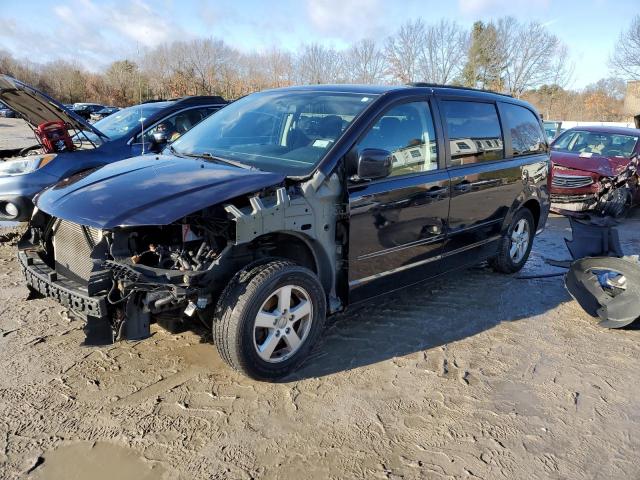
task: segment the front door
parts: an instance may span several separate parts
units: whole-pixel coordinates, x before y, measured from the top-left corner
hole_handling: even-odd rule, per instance
[[[446,234],[450,192],[448,174],[438,163],[438,148],[432,113],[427,101],[400,104],[392,107],[379,117],[369,131],[356,147],[359,151],[365,148],[377,148],[391,152],[393,159],[392,174],[385,179],[351,183],[349,189],[350,225],[349,258],[349,280],[351,291],[351,300],[355,301],[405,285],[410,277],[400,272],[432,263],[441,253]]]

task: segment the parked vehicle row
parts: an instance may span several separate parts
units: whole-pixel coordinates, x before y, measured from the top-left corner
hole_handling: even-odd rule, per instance
[[[52,297],[86,319],[88,331],[108,332],[108,340],[147,337],[151,321],[173,326],[192,315],[211,327],[219,354],[229,365],[256,379],[277,379],[292,372],[307,355],[322,332],[325,317],[360,301],[487,259],[497,272],[514,273],[526,263],[535,234],[543,228],[549,211],[549,149],[539,116],[530,105],[508,96],[467,89],[417,84],[399,87],[313,85],[272,90],[245,96],[198,123],[193,109],[167,123],[156,115],[150,129],[133,133],[133,123],[126,126],[128,145],[168,141],[194,123],[198,124],[156,154],[138,156],[69,176],[38,194],[29,230],[19,244],[19,258],[32,293]],[[113,130],[124,124],[125,109],[95,124],[76,129],[106,146],[115,141]]]
[[[32,200],[36,194],[48,186],[79,172],[84,172],[123,159],[140,155],[146,152],[158,152],[171,140],[175,139],[207,116],[226,105],[226,101],[220,97],[214,96],[187,97],[174,101],[147,103],[123,109],[93,124],[88,122],[46,95],[18,81],[5,76],[0,76],[0,98],[32,126],[36,134],[38,143],[24,149],[21,157],[0,162],[0,220],[24,221],[30,218],[33,207]]]

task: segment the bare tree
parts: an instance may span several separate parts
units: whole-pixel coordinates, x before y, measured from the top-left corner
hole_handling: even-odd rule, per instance
[[[538,22],[532,22],[525,24],[520,23],[511,17],[499,20],[497,28],[506,58],[506,63],[504,71],[504,86],[508,92],[518,97],[526,90],[548,82],[553,79],[557,72],[554,60],[561,51],[562,45],[558,38],[549,32],[547,28]]]
[[[41,75],[47,79],[48,86],[55,97],[69,103],[80,102],[86,98],[86,76],[82,68],[79,64],[69,62],[62,60],[55,60],[43,66],[41,70]]]
[[[419,70],[419,63],[425,40],[425,24],[419,19],[413,22],[410,21],[402,25],[396,33],[387,39],[384,50],[389,74],[394,80],[404,83],[410,83],[418,80]]]
[[[469,40],[465,31],[456,23],[444,19],[435,24],[427,26],[424,38],[424,43],[419,58],[420,72],[424,81],[442,84],[450,83],[459,76],[465,66]]]
[[[343,61],[342,57],[335,49],[323,46],[316,43],[303,46],[302,51],[297,60],[297,77],[301,83],[309,84],[332,83],[343,81]]]
[[[548,119],[552,117],[552,113],[557,99],[561,96],[572,81],[575,67],[573,63],[569,59],[568,50],[566,45],[561,45],[558,49],[550,67],[553,72],[548,82],[549,88],[542,103],[543,107],[542,110],[544,117]]]
[[[272,48],[260,56],[262,60],[265,70],[267,82],[270,87],[279,87],[291,85],[293,83],[294,73],[294,62],[292,56],[289,52],[281,50],[276,48]]]
[[[628,30],[622,32],[616,45],[615,50],[610,58],[610,64],[621,76],[636,80],[640,80],[640,14],[634,17]]]
[[[206,94],[214,94],[216,81],[221,73],[230,63],[237,54],[234,50],[225,44],[223,40],[215,40],[210,39],[195,39],[183,44],[181,57],[184,62],[184,70],[192,73],[198,85],[197,93]]]
[[[386,66],[383,53],[372,39],[363,39],[351,46],[345,53],[345,69],[348,80],[353,83],[369,84],[382,83]]]

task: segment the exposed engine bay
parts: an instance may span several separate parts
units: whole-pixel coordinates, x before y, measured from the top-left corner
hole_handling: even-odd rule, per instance
[[[149,336],[149,323],[156,322],[171,331],[179,331],[185,327],[185,316],[199,319],[206,325],[211,321],[217,298],[235,272],[255,261],[276,256],[294,258],[301,264],[316,269],[317,260],[309,254],[302,241],[282,241],[281,232],[288,230],[304,230],[299,235],[320,240],[321,250],[335,253],[335,208],[321,208],[315,212],[303,196],[281,187],[196,212],[170,224],[100,229],[71,222],[36,211],[30,223],[30,229],[21,240],[19,257],[25,271],[32,293],[52,296],[86,320],[87,344],[103,344],[122,339],[140,339]],[[338,182],[335,178],[330,189],[325,185],[317,192],[318,206],[335,204]],[[335,309],[339,306],[334,285],[330,285]],[[332,272],[325,274],[325,278],[335,278]],[[334,257],[329,265],[338,264]]]
[[[201,310],[206,309],[214,289],[223,287],[212,281],[211,272],[233,233],[223,208],[214,208],[184,219],[177,223],[164,226],[121,228],[105,231],[75,224],[37,212],[34,216],[31,230],[24,242],[28,241],[32,244],[31,252],[37,254],[42,262],[54,272],[54,279],[60,276],[91,297],[104,298],[106,312],[78,311],[80,315],[90,317],[97,312],[109,318],[115,340],[122,338],[143,338],[148,335],[148,325],[154,315],[173,310],[178,319],[190,302],[198,302]]]

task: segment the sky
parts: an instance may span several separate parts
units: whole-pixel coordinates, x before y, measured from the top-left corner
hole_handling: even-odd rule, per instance
[[[567,45],[576,70],[570,88],[581,88],[611,74],[607,62],[622,30],[628,28],[633,16],[640,13],[640,0],[450,0],[446,2],[439,0],[221,0],[215,1],[193,0],[66,0],[50,1],[0,0],[0,50],[7,50],[16,57],[42,63],[58,58],[75,61],[92,70],[101,70],[111,61],[125,57],[135,60],[138,52],[168,41],[204,37],[220,38],[241,51],[266,50],[274,46],[294,51],[306,42],[317,42],[339,49],[362,38],[375,38],[382,42],[404,22],[420,18],[427,24],[444,18],[454,20],[468,28],[477,20],[486,20],[510,14],[523,22],[535,20],[544,24]]]

